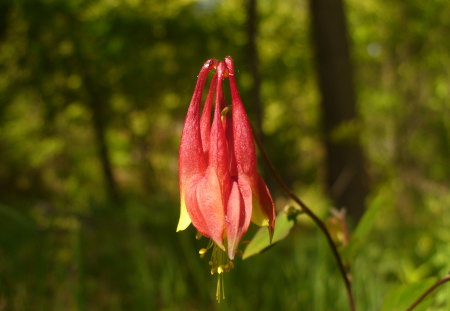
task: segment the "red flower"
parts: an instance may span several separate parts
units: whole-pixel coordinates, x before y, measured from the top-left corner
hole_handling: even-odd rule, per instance
[[[257,172],[257,162],[252,130],[238,91],[234,75],[234,65],[231,57],[226,57],[225,61],[207,60],[200,71],[187,114],[181,139],[179,154],[179,178],[181,201],[181,210],[177,231],[184,230],[191,222],[200,233],[212,239],[216,245],[228,254],[229,259],[233,260],[240,240],[246,232],[251,221],[260,226],[267,226],[271,235],[273,234],[275,219],[274,204],[266,184]],[[225,104],[222,86],[222,80],[229,78],[231,94],[231,114]],[[217,69],[210,83],[208,95],[201,111],[202,95],[209,71]],[[212,111],[214,100],[214,111]]]

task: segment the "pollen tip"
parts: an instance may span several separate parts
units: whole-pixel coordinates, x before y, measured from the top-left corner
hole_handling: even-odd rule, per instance
[[[218,63],[217,68],[217,72],[219,79],[226,78],[227,78],[229,73],[228,70],[227,65],[223,62],[225,61],[222,61]]]
[[[210,70],[217,67],[218,61],[217,59],[210,59],[205,62],[203,67],[209,70]]]
[[[226,58],[225,56],[225,61],[228,71],[229,75],[234,75],[234,63],[232,58],[230,57],[232,56],[227,56]]]

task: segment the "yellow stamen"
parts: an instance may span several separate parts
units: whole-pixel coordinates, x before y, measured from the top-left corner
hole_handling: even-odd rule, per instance
[[[204,258],[205,254],[206,254],[207,250],[206,248],[203,248],[199,250],[199,254],[201,258]]]
[[[225,292],[224,285],[223,276],[225,272],[229,272],[234,266],[231,260],[228,258],[227,253],[214,244],[211,259],[209,263],[211,267],[211,274],[217,273],[218,274],[216,294],[216,299],[220,304],[220,300],[225,299]]]
[[[220,291],[221,287],[221,275],[219,275],[217,280],[216,295],[216,300],[217,300],[219,304],[221,300],[221,294],[220,296],[221,290]]]
[[[220,303],[221,300],[225,299],[225,293],[223,276],[225,272],[229,272],[234,266],[233,262],[229,259],[227,253],[224,251],[214,243],[210,240],[206,248],[201,248],[198,253],[202,259],[208,251],[208,250],[212,248],[211,258],[208,262],[208,264],[211,268],[210,271],[211,275],[218,274],[216,293],[216,300]]]
[[[204,257],[207,252],[214,244],[211,240],[208,243],[207,247],[205,248],[201,248],[199,251],[200,258],[204,258]],[[212,265],[211,263],[210,265]]]
[[[231,112],[231,108],[230,106],[226,106],[222,109],[221,114],[221,116],[224,117],[230,112]]]
[[[225,295],[224,284],[224,277],[222,274],[221,281],[222,285],[221,283],[222,290],[222,298],[225,299]]]
[[[231,112],[231,108],[230,106],[226,106],[226,107],[222,109],[221,114],[221,121],[224,122],[224,118],[226,117],[229,112]]]
[[[216,295],[216,299],[219,304],[222,301],[220,300],[225,300],[226,296],[225,298],[224,280],[224,275],[219,273],[217,281]]]

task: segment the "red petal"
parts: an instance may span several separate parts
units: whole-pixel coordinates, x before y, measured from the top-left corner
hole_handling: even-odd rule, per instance
[[[223,245],[223,239],[225,227],[225,215],[221,187],[217,176],[214,170],[208,169],[205,177],[201,179],[196,188],[197,199],[198,203],[198,210],[191,214],[188,209],[189,214],[194,225],[200,233],[212,239],[217,245],[223,249],[225,249]],[[197,211],[201,216],[199,219],[198,225],[196,222]]]
[[[210,83],[210,87],[208,93],[203,109],[200,123],[201,131],[201,137],[203,149],[204,153],[208,153],[209,147],[210,133],[211,121],[212,103],[217,83],[217,72],[213,77]]]
[[[208,60],[204,65],[199,73],[195,89],[190,104],[185,121],[180,143],[179,156],[179,169],[180,185],[187,178],[192,175],[204,172],[206,170],[207,160],[203,152],[200,128],[200,109],[202,93],[208,73],[213,67],[215,63],[215,60]]]
[[[272,238],[274,229],[276,214],[275,206],[268,188],[263,179],[258,174],[257,178],[258,200],[259,206],[255,206],[254,209],[260,208],[265,216],[268,218],[268,227],[271,239]]]
[[[181,204],[181,218],[184,214],[184,207],[187,211],[195,209],[195,206],[188,206],[194,204],[194,199],[187,200],[190,190],[191,179],[198,178],[197,176],[205,173],[207,165],[207,158],[203,151],[200,127],[200,109],[203,90],[209,70],[213,69],[217,61],[215,60],[208,60],[204,65],[199,73],[195,89],[189,107],[185,121],[180,143],[178,167],[179,167],[179,180],[180,192],[185,198],[185,204]],[[179,222],[179,230],[182,230],[189,224],[184,221],[181,227]]]
[[[220,247],[224,250],[223,239],[225,225],[224,220],[224,210],[220,185],[217,176],[213,170],[208,169],[205,176],[197,176],[190,181],[185,198],[187,209],[193,224],[200,233],[210,238]]]
[[[222,89],[223,71],[225,64],[221,61],[217,68],[218,79],[217,80],[217,89],[215,101],[214,119],[212,124],[210,141],[209,162],[209,167],[216,171],[222,190],[223,203],[225,206],[231,187],[231,182],[229,172],[229,153],[226,135],[221,118],[220,105]]]
[[[231,57],[226,57],[225,61],[228,69],[229,75],[232,103],[232,112],[234,155],[236,160],[239,179],[241,181],[245,175],[249,180],[253,194],[253,220],[259,225],[263,224],[269,226],[269,231],[272,237],[275,220],[275,208],[269,190],[257,171],[257,165],[256,154],[251,125],[249,121],[240,97],[237,87],[234,75],[234,65]]]
[[[233,181],[227,207],[226,225],[227,229],[228,257],[233,260],[240,241],[242,237],[246,232],[250,223],[251,209],[251,205],[246,204],[243,193],[248,197],[249,194],[251,203],[251,190],[249,186],[243,186],[244,192],[238,182]]]
[[[256,154],[251,126],[240,97],[235,80],[232,59],[228,57],[224,60],[227,64],[229,73],[229,79],[232,103],[232,123],[233,133],[234,153],[238,171],[239,173],[243,173],[249,175],[253,175],[257,173],[256,166],[257,168],[256,159]]]

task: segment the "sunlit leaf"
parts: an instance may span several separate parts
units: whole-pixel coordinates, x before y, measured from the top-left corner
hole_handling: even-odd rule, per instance
[[[436,281],[432,278],[429,278],[417,283],[404,285],[395,288],[386,294],[384,301],[381,311],[402,311],[406,309],[414,303],[420,296],[424,292]],[[425,311],[432,301],[431,296],[428,296],[413,310],[418,311]]]
[[[0,204],[0,216],[3,221],[13,222],[14,224],[18,225],[22,228],[25,229],[29,229],[34,227],[34,225],[31,219],[24,215],[19,211],[9,206],[2,204]]]
[[[275,243],[280,241],[287,237],[295,223],[295,220],[289,218],[288,214],[282,212],[277,216],[276,221],[274,233],[272,243],[270,243],[268,230],[264,227],[260,228],[246,248],[243,254],[243,259],[245,259],[256,254],[260,253],[265,250],[269,247],[273,246]]]
[[[368,235],[374,224],[380,209],[382,205],[378,204],[372,206],[367,210],[358,224],[358,225],[351,237],[349,244],[342,250],[342,256],[347,259],[348,259],[354,256]]]

